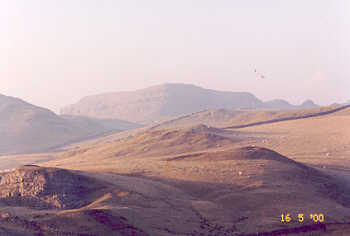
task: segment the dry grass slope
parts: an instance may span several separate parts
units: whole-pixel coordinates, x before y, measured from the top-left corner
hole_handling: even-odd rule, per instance
[[[80,174],[100,181],[109,188],[90,198],[89,204],[84,205],[80,208],[69,210],[34,211],[28,208],[21,208],[21,212],[6,205],[0,206],[0,211],[12,212],[19,219],[17,225],[28,225],[20,227],[36,227],[50,229],[44,232],[63,232],[56,220],[71,231],[78,230],[85,233],[97,234],[98,230],[106,234],[117,233],[120,228],[134,228],[135,232],[158,236],[173,235],[237,235],[260,232],[264,235],[274,235],[274,231],[279,230],[286,235],[303,235],[292,230],[301,227],[308,227],[314,223],[307,219],[303,224],[296,221],[297,214],[323,213],[326,217],[327,231],[318,230],[307,232],[304,235],[340,235],[349,231],[347,224],[337,225],[333,222],[348,222],[350,218],[349,204],[350,200],[350,174],[346,175],[348,152],[350,132],[346,124],[350,122],[349,107],[336,112],[319,116],[229,130],[199,125],[182,128],[144,130],[127,138],[91,146],[87,145],[67,152],[54,161],[47,162],[44,166],[59,167],[80,170]],[[262,121],[270,116],[269,111],[260,116],[254,113],[247,117],[241,116],[241,122],[256,120]],[[289,224],[281,223],[280,213],[290,213],[294,218]],[[301,111],[294,116],[314,114],[320,111],[329,111],[330,108],[319,108],[315,110]],[[6,220],[0,220],[0,226],[10,231],[17,229]],[[96,210],[103,210],[95,214],[107,219],[106,226],[90,215]],[[276,112],[272,117],[290,117],[294,110],[287,113]],[[335,165],[343,168],[342,173],[331,168]],[[316,164],[323,168],[315,168],[304,163]],[[120,226],[110,225],[108,219],[116,223]],[[87,229],[82,225],[89,222]],[[35,223],[22,223],[29,221]]]

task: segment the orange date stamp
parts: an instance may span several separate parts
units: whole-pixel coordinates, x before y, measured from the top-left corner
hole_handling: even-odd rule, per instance
[[[292,215],[288,213],[284,214],[281,214],[281,222],[286,223],[293,222],[291,221],[296,221],[300,223],[302,223],[307,220],[310,220],[315,223],[321,223],[325,221],[325,217],[324,214],[321,213],[317,214],[312,214],[306,215],[302,213],[299,213],[295,215]]]

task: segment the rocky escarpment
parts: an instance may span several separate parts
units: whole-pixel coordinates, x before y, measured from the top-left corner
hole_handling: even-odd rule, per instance
[[[11,206],[24,206],[32,208],[47,209],[69,209],[82,207],[84,205],[89,203],[90,196],[96,194],[98,190],[105,188],[104,184],[99,183],[95,180],[72,172],[67,170],[55,168],[46,168],[33,165],[27,165],[19,168],[13,171],[0,174],[0,200]]]

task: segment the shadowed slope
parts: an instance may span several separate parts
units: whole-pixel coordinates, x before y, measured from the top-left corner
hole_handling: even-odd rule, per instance
[[[58,209],[74,208],[78,208],[88,203],[87,200],[89,195],[106,187],[101,183],[87,177],[82,176],[63,169],[49,168],[45,168],[32,165],[24,166],[10,172],[5,172],[0,174],[0,199],[7,204],[14,206],[23,206],[41,209],[60,208]]]
[[[201,198],[202,202],[198,202],[194,207],[208,219],[218,219],[214,222],[222,225],[225,220],[221,217],[226,214],[236,221],[235,227],[245,233],[252,232],[262,232],[278,228],[295,227],[302,225],[296,219],[296,214],[303,213],[306,217],[319,211],[327,216],[327,222],[345,222],[349,216],[350,189],[344,186],[343,181],[331,175],[292,160],[278,153],[268,149],[259,147],[245,147],[237,149],[180,155],[166,159],[174,178],[196,181],[192,183],[181,184],[174,182],[175,186]],[[282,212],[290,213],[294,218],[292,222],[287,224],[281,222],[280,216]],[[310,220],[306,219],[303,225],[312,224]],[[181,167],[186,167],[187,171],[181,171]],[[206,182],[211,183],[206,185],[199,182]]]
[[[195,126],[178,130],[171,129],[167,130],[153,130],[140,133],[132,137],[114,142],[110,144],[106,144],[89,149],[81,150],[77,149],[69,152],[64,155],[66,157],[74,157],[74,156],[91,158],[97,155],[101,158],[131,157],[134,156],[142,157],[168,155],[179,153],[197,151],[226,146],[234,143],[241,139],[237,138],[229,138],[224,136],[225,131],[203,125]]]
[[[62,211],[56,214],[53,213],[36,215],[34,219],[30,217],[21,217],[12,215],[0,216],[0,227],[5,228],[5,232],[14,232],[11,234],[4,234],[7,235],[12,236],[27,235],[25,236],[38,235],[49,236],[54,235],[71,236],[86,235],[93,236],[104,235],[127,236],[147,236],[149,235],[142,230],[132,225],[125,217],[121,216],[110,210],[102,209],[84,209],[79,211],[67,212]]]
[[[229,131],[201,125],[175,130],[152,130],[141,133],[127,139],[87,150],[78,150],[57,161],[48,163],[52,165],[59,165],[74,169],[104,171],[111,173],[124,173],[131,177],[146,180],[152,180],[175,188],[190,196],[186,202],[191,204],[192,209],[201,220],[200,228],[191,227],[196,231],[191,235],[211,235],[212,231],[222,235],[229,228],[237,233],[271,232],[277,229],[292,228],[313,224],[309,219],[309,214],[322,213],[326,218],[326,223],[345,222],[350,216],[349,210],[350,194],[346,180],[341,179],[329,172],[327,168],[316,169],[291,159],[268,148],[256,144],[256,140],[248,141],[257,145],[244,146],[244,142],[238,142],[226,137],[232,135],[225,132],[234,132],[239,140],[246,131]],[[328,138],[335,134],[334,141],[340,143],[342,148],[347,145],[347,127],[342,125],[348,121],[348,116],[342,113],[348,109],[315,118],[291,121],[247,128],[251,135],[256,135],[265,138],[273,139],[288,150],[307,151],[309,147],[318,151],[326,145],[319,140],[333,144],[333,140]],[[282,213],[290,213],[294,220],[288,224],[282,223],[280,217]],[[170,223],[174,226],[166,228],[174,231],[168,235],[176,235],[176,229],[182,229],[190,223],[185,223],[181,226]],[[297,216],[301,212],[308,218],[302,224],[297,221]],[[281,135],[287,138],[297,139],[299,143],[289,142],[282,143]],[[175,214],[171,212],[165,219],[179,220],[183,215],[172,218]],[[224,144],[221,148],[214,147],[208,150],[208,144]],[[221,143],[220,139],[231,140],[228,144]],[[106,178],[107,174],[100,173],[101,178]],[[211,139],[209,134],[220,137]],[[288,126],[298,125],[295,130]],[[266,127],[272,129],[265,132]],[[143,185],[137,185],[135,189],[139,188]],[[150,192],[158,191],[152,188]],[[167,198],[168,193],[162,195]]]
[[[66,144],[117,132],[122,129],[135,128],[140,126],[126,122],[114,120],[106,121],[80,117],[62,117],[57,115],[50,110],[27,103],[21,99],[0,95],[0,133],[1,137],[0,148],[0,155],[9,154],[28,153],[49,151]]]
[[[185,152],[173,154],[170,144],[167,156],[162,156],[151,155],[147,158],[140,154],[137,159],[126,156],[106,158],[109,154],[98,152],[76,154],[73,158],[63,159],[59,162],[50,162],[51,165],[57,164],[71,168],[97,170],[108,170],[108,173],[126,173],[131,174],[127,178],[135,178],[143,181],[150,180],[176,188],[185,196],[192,196],[185,201],[191,204],[191,207],[200,220],[201,227],[190,227],[199,234],[210,235],[210,231],[222,234],[231,228],[231,232],[242,233],[271,231],[277,229],[300,226],[300,222],[294,221],[287,225],[281,222],[280,217],[281,213],[288,212],[294,216],[301,212],[307,215],[313,213],[322,213],[326,215],[328,222],[343,222],[350,214],[348,210],[350,200],[349,189],[344,187],[343,182],[334,177],[323,172],[292,160],[270,149],[252,146],[230,149],[228,145],[225,150],[213,149],[209,150],[205,149],[193,153]],[[152,197],[161,196],[168,199],[181,196],[174,192],[171,196],[164,192],[159,192],[160,186],[153,189],[144,184],[136,185],[129,182],[128,186],[133,186],[135,191],[147,188]],[[175,222],[183,216],[172,212],[170,224],[167,228],[172,230],[169,235],[176,235],[176,231],[185,229],[190,223],[184,223],[180,228]],[[161,136],[154,136],[159,146],[163,145],[161,139],[168,139],[173,140],[172,134],[167,131],[157,131]],[[119,184],[123,182],[112,174],[96,173],[96,178],[115,180]],[[222,130],[203,126],[181,131],[188,134],[197,129],[215,132],[222,132]],[[304,226],[313,222],[305,221]],[[145,139],[149,146],[154,145]],[[184,141],[180,146],[186,145]],[[140,142],[144,139],[140,136]],[[101,200],[101,204],[107,200]]]

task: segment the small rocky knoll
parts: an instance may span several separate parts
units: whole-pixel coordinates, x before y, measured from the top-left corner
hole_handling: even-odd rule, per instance
[[[74,173],[68,170],[53,168],[46,168],[33,165],[27,165],[9,172],[0,173],[0,201],[12,206],[23,206],[31,208],[44,209],[66,209],[79,208],[89,203],[89,199],[94,195],[96,196],[98,190],[100,190],[107,187],[93,179]]]

